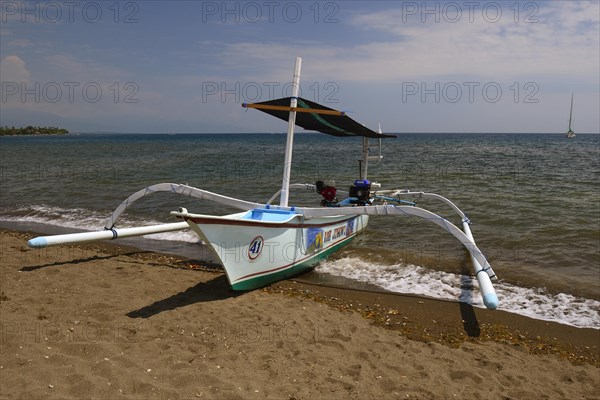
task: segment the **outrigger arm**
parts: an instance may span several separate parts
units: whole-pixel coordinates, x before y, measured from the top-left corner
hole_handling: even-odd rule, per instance
[[[496,309],[499,302],[491,281],[497,278],[493,270],[483,254],[476,245],[470,227],[470,220],[461,209],[448,199],[435,193],[417,192],[406,190],[385,190],[373,192],[373,198],[387,202],[409,203],[411,206],[383,205],[355,206],[349,207],[313,208],[295,208],[296,212],[301,213],[308,218],[339,215],[354,215],[358,214],[375,215],[411,215],[425,219],[442,227],[460,241],[469,252],[471,257],[474,273],[477,279],[482,293],[483,301],[487,308]],[[415,203],[411,203],[400,199],[399,196],[407,196],[432,199],[440,201],[451,207],[460,217],[463,228],[463,231],[443,217],[424,209],[417,207]],[[302,189],[314,191],[316,185],[296,183],[289,185],[290,189]],[[268,206],[282,191],[278,191],[267,201]]]
[[[491,282],[496,276],[487,260],[481,251],[476,245],[469,227],[469,221],[466,217],[462,220],[464,232],[446,219],[436,214],[424,209],[414,206],[389,205],[378,205],[343,207],[319,208],[296,208],[295,211],[302,214],[308,218],[312,218],[339,215],[393,215],[416,216],[438,225],[443,228],[461,242],[469,252],[472,259],[474,272],[479,284],[485,306],[491,309],[497,309],[499,301]]]
[[[189,229],[189,224],[185,222],[169,223],[142,227],[124,228],[115,229],[115,224],[120,215],[137,201],[151,194],[159,192],[168,192],[190,197],[211,201],[226,205],[243,210],[249,210],[263,206],[260,204],[241,200],[182,184],[168,183],[160,183],[145,188],[134,193],[125,199],[115,210],[108,219],[103,230],[99,231],[85,232],[37,237],[28,241],[28,246],[32,248],[43,248],[55,245],[79,243],[102,240],[113,240],[119,238],[131,237]]]
[[[113,212],[106,222],[104,229],[109,230],[113,228],[119,216],[135,202],[144,197],[157,192],[168,192],[204,200],[215,202],[242,210],[251,210],[263,206],[261,204],[242,200],[222,195],[205,190],[193,187],[185,184],[167,183],[159,183],[140,190],[127,197]]]
[[[452,207],[462,218],[463,231],[446,219],[425,209],[410,205],[392,205],[394,204],[343,207],[313,208],[270,206],[276,209],[292,211],[304,215],[307,219],[332,216],[347,215],[393,215],[416,216],[437,224],[458,239],[470,253],[475,275],[477,279],[482,293],[483,301],[487,308],[496,309],[498,305],[498,299],[491,282],[496,277],[490,265],[484,255],[476,245],[469,227],[470,221],[460,209],[449,200],[439,195],[432,193],[401,191],[384,191],[374,193],[380,199],[390,201],[402,201],[398,198],[384,196],[378,193],[390,193],[390,196],[407,195],[424,198],[431,198],[440,200]],[[128,197],[116,208],[107,221],[104,230],[99,231],[37,237],[28,241],[28,246],[34,248],[42,248],[53,245],[77,243],[100,240],[106,240],[188,229],[189,225],[185,222],[172,223],[142,227],[115,229],[114,226],[119,216],[135,202],[150,194],[158,192],[169,192],[219,203],[243,210],[251,210],[265,205],[233,198],[183,184],[167,183],[161,183],[144,188],[136,192]],[[291,184],[290,188],[312,190],[315,186],[311,184]],[[281,192],[279,191],[268,201],[267,206]]]

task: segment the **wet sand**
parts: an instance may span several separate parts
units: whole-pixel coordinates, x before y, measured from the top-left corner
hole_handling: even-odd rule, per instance
[[[523,399],[600,398],[600,329],[580,329],[497,311],[483,310],[454,302],[309,284],[303,277],[270,285],[264,289],[241,293],[231,291],[221,269],[198,262],[109,243],[99,243],[32,250],[25,243],[33,234],[0,230],[0,398],[99,398],[276,399],[460,398]]]

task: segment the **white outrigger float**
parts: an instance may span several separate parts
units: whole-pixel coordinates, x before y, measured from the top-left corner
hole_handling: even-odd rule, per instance
[[[460,241],[470,253],[474,271],[486,308],[497,309],[498,299],[491,282],[496,277],[489,263],[476,245],[469,227],[470,221],[462,211],[449,200],[437,194],[399,190],[380,190],[380,185],[367,180],[368,160],[383,158],[381,154],[369,157],[368,139],[378,139],[381,152],[381,139],[395,136],[371,130],[351,119],[343,113],[298,97],[301,58],[297,58],[295,68],[291,97],[253,104],[242,104],[248,108],[255,108],[288,122],[282,187],[264,204],[232,198],[182,184],[162,183],[150,186],[133,194],[123,201],[110,217],[102,231],[38,237],[28,241],[29,247],[38,248],[54,245],[121,238],[188,229],[194,230],[203,241],[211,246],[223,266],[232,289],[237,290],[251,290],[298,274],[311,268],[348,243],[360,232],[367,227],[369,216],[417,216],[439,225]],[[337,188],[320,181],[315,184],[290,184],[291,163],[295,125],[337,136],[363,136],[363,154],[360,178],[351,186],[346,200],[337,201]],[[115,225],[119,216],[137,200],[155,192],[170,192],[237,208],[242,212],[221,216],[190,213],[184,207],[171,214],[185,221],[144,227],[116,229]],[[419,207],[407,200],[413,198],[430,198],[439,200],[450,206],[461,218],[462,230],[441,216]],[[314,190],[322,196],[322,208],[288,207],[290,189],[303,189]],[[278,196],[280,200],[279,205],[271,204]]]

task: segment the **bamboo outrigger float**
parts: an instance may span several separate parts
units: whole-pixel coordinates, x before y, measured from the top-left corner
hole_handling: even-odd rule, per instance
[[[33,248],[42,248],[46,246],[136,236],[187,229],[191,228],[205,243],[209,244],[222,264],[233,290],[251,290],[297,274],[311,268],[348,243],[359,233],[367,227],[370,216],[416,216],[437,224],[458,239],[470,253],[474,271],[486,308],[497,309],[498,299],[491,282],[496,277],[490,265],[475,243],[467,216],[451,201],[437,194],[399,190],[380,190],[380,185],[367,180],[368,160],[382,159],[382,155],[369,156],[368,139],[378,139],[380,152],[382,139],[396,136],[371,130],[353,120],[340,111],[334,110],[298,97],[301,58],[297,58],[295,68],[291,97],[242,106],[259,110],[289,122],[283,173],[282,186],[267,202],[262,204],[229,197],[186,185],[173,183],[161,183],[144,188],[125,199],[111,215],[102,231],[40,237],[29,240],[28,245]],[[342,192],[324,182],[313,184],[290,184],[292,152],[295,125],[336,136],[363,136],[363,151],[360,178],[353,183],[345,200],[337,201],[337,195]],[[240,212],[222,216],[195,214],[183,208],[170,213],[185,221],[144,227],[117,229],[115,225],[120,215],[136,201],[155,192],[169,192],[237,208]],[[462,230],[443,217],[417,206],[410,200],[415,198],[437,199],[449,205],[461,218]],[[316,191],[322,196],[321,207],[289,207],[289,195],[292,188]],[[272,204],[279,196],[279,205]]]

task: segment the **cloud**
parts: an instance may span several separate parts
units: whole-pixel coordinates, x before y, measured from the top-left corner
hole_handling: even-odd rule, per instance
[[[457,23],[450,23],[441,18],[436,23],[433,16],[424,14],[415,20],[408,17],[402,8],[357,15],[351,23],[359,29],[375,31],[389,36],[388,43],[374,43],[366,47],[365,56],[370,56],[389,66],[393,62],[400,66],[403,74],[440,76],[456,74],[466,74],[474,76],[500,77],[537,76],[541,74],[584,74],[589,76],[598,73],[598,3],[550,2],[538,8],[522,9],[518,15],[509,7],[502,8],[502,17],[492,19],[492,15],[474,12],[471,23],[468,15],[463,15]],[[429,17],[429,22],[423,23],[422,17]]]
[[[294,57],[300,55],[310,64],[311,78],[342,80],[367,83],[396,83],[413,80],[445,79],[458,76],[473,80],[535,80],[550,77],[554,79],[573,79],[597,81],[599,50],[598,16],[600,12],[598,2],[549,2],[528,10],[522,3],[518,15],[509,7],[514,7],[513,3],[503,5],[501,17],[496,18],[491,11],[485,14],[474,12],[471,21],[466,9],[456,23],[446,22],[457,17],[452,15],[434,16],[428,15],[424,23],[419,15],[407,18],[406,11],[399,5],[390,9],[352,14],[343,20],[347,31],[362,32],[361,37],[368,38],[359,43],[349,42],[345,45],[304,40],[289,42],[274,41],[223,43],[217,54],[221,66],[245,64],[245,74],[254,73],[259,77],[288,80]],[[421,2],[411,2],[422,8]]]
[[[107,83],[133,75],[127,71],[115,66],[107,64],[98,60],[81,57],[76,57],[62,53],[57,53],[43,57],[43,61],[46,63],[45,73],[49,74],[52,80],[60,79],[81,82],[83,83],[91,81],[102,83]]]
[[[19,57],[15,55],[9,55],[0,61],[0,81],[5,82],[10,82],[19,83],[23,82],[28,83],[30,78],[30,74],[26,67],[25,62]]]

